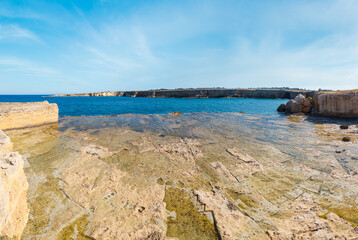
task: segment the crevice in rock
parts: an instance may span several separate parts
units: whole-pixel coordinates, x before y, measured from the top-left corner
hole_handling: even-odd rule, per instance
[[[210,215],[210,217],[213,221],[214,229],[215,229],[218,240],[222,240],[222,237],[219,230],[215,216],[214,211],[212,210],[207,210],[206,208],[206,204],[201,202],[199,199],[199,195],[197,193],[196,195],[193,189],[191,192],[195,200],[194,204],[197,206],[198,210],[199,213],[208,214]]]

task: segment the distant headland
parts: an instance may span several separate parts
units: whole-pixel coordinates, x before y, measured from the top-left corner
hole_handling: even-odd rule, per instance
[[[300,94],[301,94],[307,97],[313,97],[314,91],[295,88],[194,88],[187,88],[185,89],[181,88],[176,89],[161,89],[138,91],[111,91],[88,93],[72,94],[52,95],[55,97],[60,97],[79,96],[85,97],[108,96],[135,97],[170,98],[255,98],[278,99],[290,99],[295,97]]]

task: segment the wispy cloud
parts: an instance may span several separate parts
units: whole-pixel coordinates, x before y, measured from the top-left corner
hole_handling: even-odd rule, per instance
[[[38,36],[36,34],[29,30],[21,27],[15,24],[6,25],[2,24],[0,24],[0,40],[3,39],[9,39],[20,38],[29,39],[38,42],[40,42],[40,40]]]
[[[47,67],[39,65],[39,64],[29,61],[21,59],[11,58],[0,58],[0,70],[3,72],[20,72],[28,74],[32,74],[45,77],[57,75],[58,73],[57,71]]]
[[[142,32],[137,29],[134,29],[134,39],[135,37],[134,46],[134,50],[137,56],[140,58],[152,63],[159,63],[160,61],[160,59],[156,56],[154,54],[149,44],[146,36]]]

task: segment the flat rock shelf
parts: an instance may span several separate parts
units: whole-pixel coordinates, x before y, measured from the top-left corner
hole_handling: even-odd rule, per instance
[[[56,104],[51,104],[46,101],[42,102],[28,102],[24,103],[18,102],[0,102],[0,130],[5,130],[12,129],[29,127],[38,126],[51,123],[54,123],[58,121],[58,114],[59,110]]]
[[[357,122],[345,122],[349,129],[340,129],[342,123],[318,119],[314,120],[304,116],[288,116],[283,118],[235,113],[192,113],[177,115],[151,115],[129,114],[112,117],[62,117],[58,124],[6,131],[14,145],[14,150],[26,157],[25,171],[29,184],[27,199],[30,215],[21,239],[226,239],[339,239],[356,239],[358,235],[358,169]],[[341,142],[343,136],[351,137],[351,142]]]

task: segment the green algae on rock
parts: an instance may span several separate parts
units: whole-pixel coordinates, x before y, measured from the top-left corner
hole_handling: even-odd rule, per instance
[[[85,234],[86,229],[87,231],[87,225],[90,223],[88,219],[89,215],[88,214],[84,214],[75,220],[72,224],[65,227],[58,235],[57,240],[64,240],[62,239],[71,240],[76,240],[74,239],[81,240],[94,240],[94,238],[90,237]]]
[[[183,190],[175,188],[169,187],[166,189],[164,201],[166,204],[167,208],[173,216],[169,216],[167,221],[168,227],[167,232],[167,236],[172,237],[176,237],[179,239],[208,239],[219,239],[218,234],[215,230],[214,224],[202,213],[199,213],[199,211],[192,202],[190,195]]]

